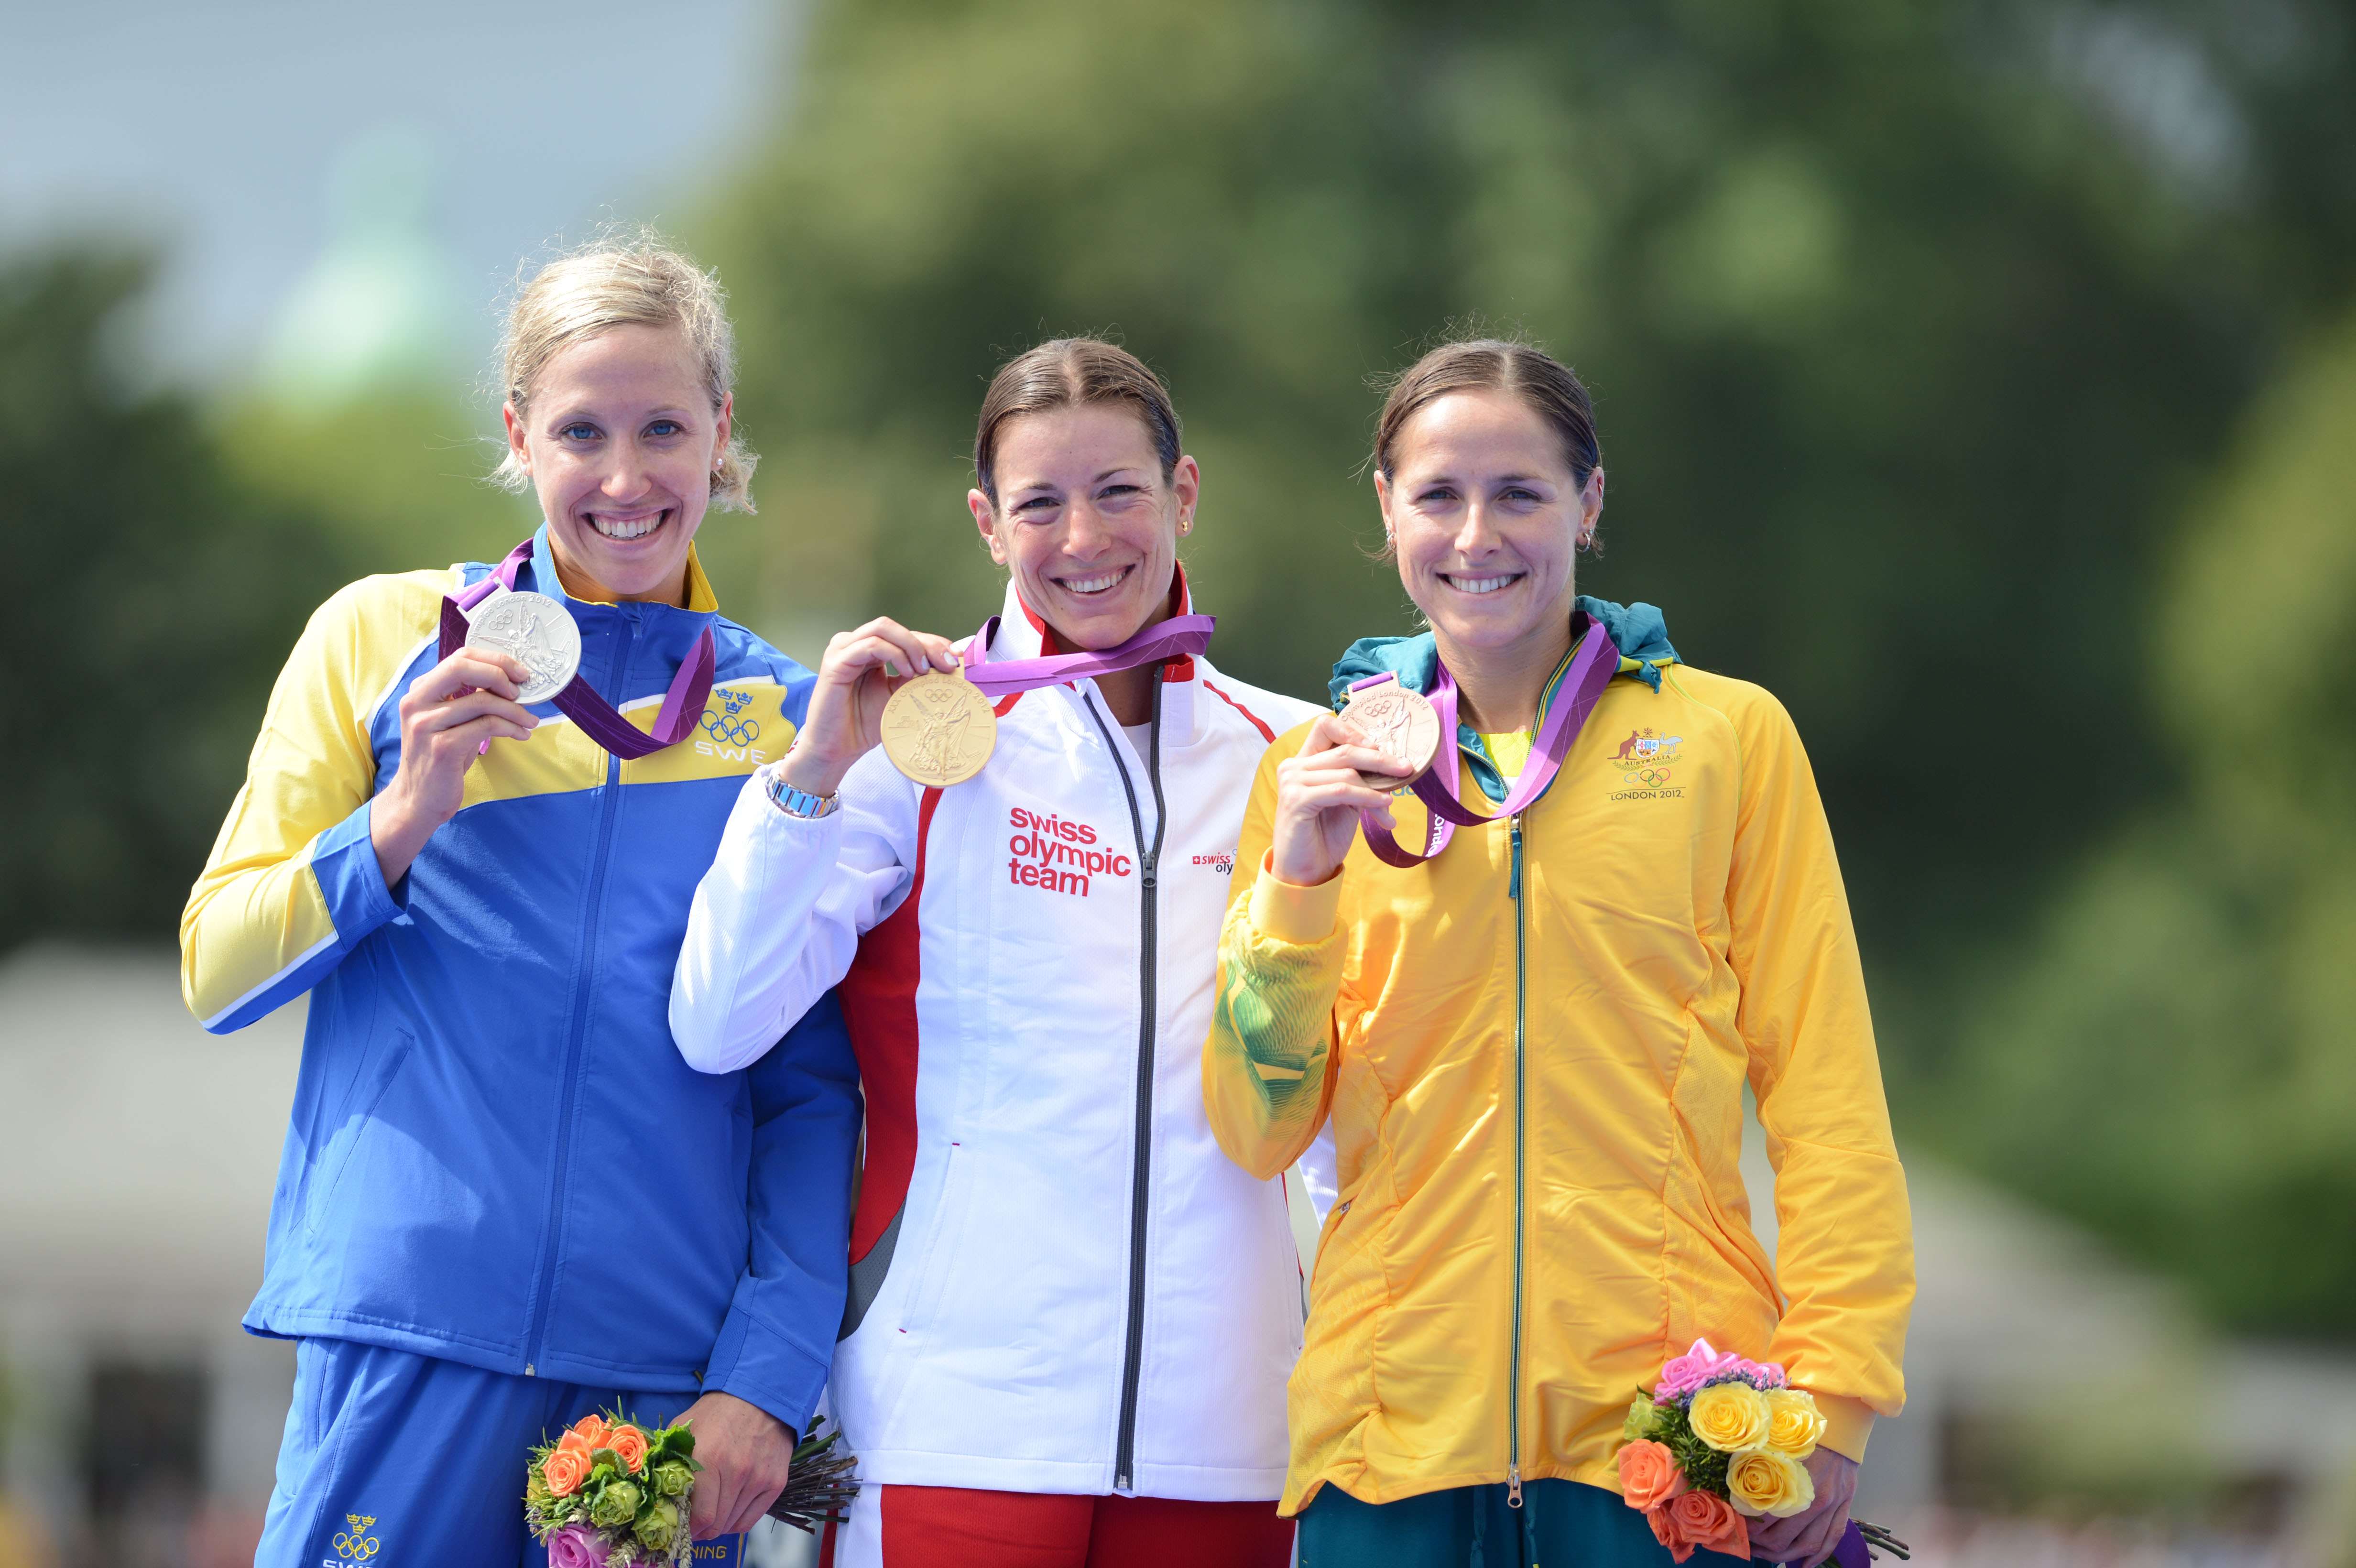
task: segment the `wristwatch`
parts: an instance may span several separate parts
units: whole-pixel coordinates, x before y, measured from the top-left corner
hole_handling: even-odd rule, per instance
[[[783,813],[799,818],[815,819],[829,816],[840,809],[840,794],[820,796],[803,792],[786,783],[776,768],[765,769],[765,787],[769,798]]]

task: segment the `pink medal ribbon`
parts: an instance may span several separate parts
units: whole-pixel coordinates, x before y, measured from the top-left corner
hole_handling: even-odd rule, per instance
[[[1535,738],[1529,761],[1494,814],[1483,815],[1465,808],[1456,795],[1457,688],[1444,664],[1438,664],[1435,689],[1428,695],[1440,724],[1442,754],[1409,786],[1430,810],[1425,846],[1420,853],[1403,848],[1369,810],[1360,809],[1361,831],[1370,849],[1388,865],[1408,869],[1441,853],[1457,827],[1480,827],[1515,817],[1537,801],[1552,783],[1578,734],[1619,667],[1620,651],[1601,625],[1580,613],[1585,634]],[[1396,679],[1387,673],[1351,684],[1350,692]]]
[[[626,760],[646,757],[682,741],[698,724],[713,680],[716,660],[714,638],[707,623],[690,658],[680,666],[662,702],[651,734],[636,727],[577,674],[550,700],[608,753]],[[469,624],[466,613],[501,587],[513,591],[518,571],[533,556],[533,539],[526,539],[486,578],[454,597],[444,596],[440,613],[439,657],[447,658],[466,643]]]
[[[1203,655],[1208,647],[1215,624],[1214,615],[1188,614],[1163,621],[1108,649],[991,662],[985,656],[1001,618],[992,615],[968,643],[960,654],[967,677],[985,697],[996,698],[1089,677],[1121,672],[1149,664]]]

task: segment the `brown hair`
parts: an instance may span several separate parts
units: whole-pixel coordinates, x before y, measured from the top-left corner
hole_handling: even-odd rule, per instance
[[[716,414],[733,390],[736,372],[734,336],[719,282],[649,229],[612,232],[546,264],[520,289],[511,305],[499,347],[499,393],[520,415],[528,410],[540,373],[557,354],[580,342],[628,324],[676,328],[683,334]],[[723,509],[754,510],[748,485],[758,458],[734,433],[717,458],[711,501]],[[495,482],[519,493],[531,482],[510,450],[492,476]]]
[[[1165,384],[1143,361],[1114,344],[1094,337],[1066,337],[1044,342],[1007,362],[995,373],[983,400],[978,423],[973,459],[977,483],[994,507],[998,501],[993,467],[1000,427],[1012,417],[1071,405],[1121,401],[1132,404],[1155,449],[1165,483],[1172,479],[1181,453],[1179,421]]]
[[[1393,474],[1396,443],[1406,422],[1424,408],[1452,392],[1493,390],[1513,394],[1558,432],[1577,485],[1582,487],[1601,461],[1590,395],[1575,372],[1539,348],[1526,342],[1493,338],[1475,338],[1447,343],[1428,352],[1391,381],[1379,418],[1373,453],[1373,464],[1387,480]]]

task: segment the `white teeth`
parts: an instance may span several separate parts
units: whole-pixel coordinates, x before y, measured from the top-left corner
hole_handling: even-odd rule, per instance
[[[1085,594],[1098,592],[1109,588],[1120,581],[1125,572],[1117,572],[1107,575],[1084,579],[1067,580],[1063,584],[1068,592]]]
[[[1472,594],[1484,594],[1503,589],[1516,580],[1519,574],[1482,578],[1459,577],[1443,574],[1443,580],[1458,591]]]
[[[603,536],[619,541],[634,540],[652,532],[662,521],[667,513],[658,512],[643,518],[626,521],[613,519],[599,514],[587,514],[593,528]]]

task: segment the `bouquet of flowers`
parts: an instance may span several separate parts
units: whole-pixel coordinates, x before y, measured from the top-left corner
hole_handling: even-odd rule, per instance
[[[698,1465],[690,1424],[682,1421],[650,1433],[617,1410],[586,1416],[552,1442],[541,1444],[530,1452],[524,1502],[528,1527],[548,1551],[551,1568],[675,1568],[692,1555],[689,1513]],[[821,1419],[797,1445],[787,1488],[768,1512],[806,1531],[839,1519],[857,1487],[849,1477],[855,1462],[849,1454],[835,1452],[839,1433],[826,1432]]]
[[[1624,1501],[1644,1512],[1657,1540],[1683,1564],[1697,1547],[1749,1560],[1749,1518],[1796,1516],[1815,1504],[1815,1483],[1804,1465],[1825,1434],[1826,1422],[1809,1392],[1790,1387],[1782,1366],[1751,1361],[1698,1339],[1688,1352],[1667,1362],[1654,1391],[1640,1392],[1627,1416],[1617,1458]],[[1909,1549],[1879,1526],[1851,1521],[1834,1560],[1847,1568],[1864,1568],[1876,1546],[1905,1559]]]

